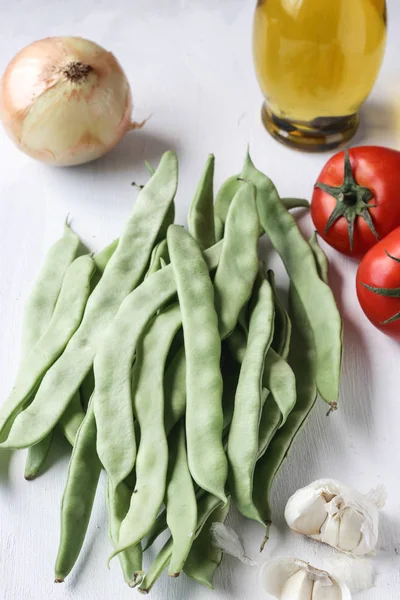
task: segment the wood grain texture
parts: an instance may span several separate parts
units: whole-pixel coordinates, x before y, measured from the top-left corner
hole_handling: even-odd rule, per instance
[[[23,0],[13,3],[2,0],[0,27],[0,73],[20,48],[37,38],[68,33],[91,38],[116,53],[132,84],[136,121],[153,115],[142,130],[130,133],[109,155],[90,165],[67,169],[47,168],[18,152],[0,127],[0,332],[0,401],[4,400],[12,386],[18,362],[23,305],[48,247],[60,236],[66,214],[70,214],[71,224],[91,249],[99,249],[118,235],[138,193],[130,184],[148,179],[144,159],[155,165],[165,149],[176,149],[180,159],[180,186],[177,199],[177,222],[183,223],[207,154],[216,155],[216,187],[229,175],[240,170],[248,142],[256,165],[268,173],[284,196],[310,197],[312,186],[328,155],[298,154],[277,144],[265,133],[260,120],[261,97],[251,62],[251,26],[255,0],[139,0],[51,2],[47,0]],[[340,410],[326,419],[323,401],[319,402],[274,487],[275,524],[264,558],[291,554],[318,564],[330,551],[291,533],[282,521],[285,501],[298,488],[319,477],[335,477],[364,491],[381,483],[388,487],[389,500],[382,519],[377,564],[379,573],[375,588],[359,595],[364,600],[394,600],[400,597],[400,481],[397,469],[400,462],[400,355],[399,346],[373,329],[359,309],[354,288],[356,264],[328,249],[332,265],[330,278],[345,319],[345,358]],[[64,485],[69,447],[61,442],[50,457],[51,466],[46,474],[31,483],[23,480],[24,453],[0,452],[0,600],[101,600],[133,598],[135,594],[124,583],[116,560],[107,571],[106,561],[111,549],[107,536],[102,480],[83,553],[69,581],[57,587],[53,582],[53,570],[59,534],[59,506]],[[397,52],[400,11],[398,0],[389,0],[390,37],[384,66],[376,87],[362,112],[363,123],[353,143],[384,144],[400,149],[400,69]],[[257,570],[240,565],[227,557],[216,577],[214,593],[196,586],[182,575],[176,582],[163,577],[152,593],[153,600],[262,600],[265,596],[258,586]],[[256,559],[262,528],[233,514],[229,523],[238,530],[249,555]],[[262,241],[266,258],[277,275],[278,288],[286,289],[288,283],[277,258],[270,255],[267,241]],[[307,233],[312,229],[307,216],[301,220]]]

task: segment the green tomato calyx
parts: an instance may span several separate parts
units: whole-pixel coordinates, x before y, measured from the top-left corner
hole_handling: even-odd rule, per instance
[[[320,182],[315,183],[315,187],[320,189],[334,197],[336,201],[336,205],[327,222],[324,232],[326,234],[332,226],[339,218],[343,217],[347,220],[350,246],[351,251],[353,251],[354,239],[354,225],[357,217],[362,217],[377,240],[380,239],[373,222],[369,211],[378,205],[368,203],[373,197],[373,193],[369,188],[359,185],[356,181],[353,172],[348,150],[346,148],[344,162],[344,179],[341,186],[333,186]]]

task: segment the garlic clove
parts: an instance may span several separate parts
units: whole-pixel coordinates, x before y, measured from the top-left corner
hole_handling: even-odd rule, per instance
[[[283,587],[280,597],[280,600],[311,600],[314,582],[310,579],[309,574],[306,570],[301,569],[289,578]]]
[[[282,591],[287,580],[299,571],[301,567],[298,563],[306,564],[296,559],[287,557],[286,558],[280,557],[278,558],[264,563],[261,567],[259,574],[260,585],[267,593],[276,598],[280,598]]]
[[[269,594],[279,600],[351,600],[351,594],[346,584],[332,576],[326,571],[322,571],[301,560],[294,558],[278,558],[262,565],[260,572],[260,582],[264,590]]]
[[[308,494],[300,494],[291,498],[288,502],[285,511],[285,518],[289,526],[294,530],[299,533],[307,535],[318,535],[323,524],[327,518],[326,505],[326,501],[324,497],[318,493],[310,497]]]
[[[329,516],[321,528],[320,537],[319,536],[320,541],[334,547],[337,547],[339,542],[339,537],[340,521],[335,517]]]
[[[341,550],[351,552],[357,549],[360,543],[361,537],[361,533],[365,517],[358,512],[348,507],[342,514],[340,520],[340,526],[338,546]]]
[[[326,585],[326,583],[320,580],[316,580],[314,584],[312,593],[311,600],[343,600],[342,592],[339,585],[334,581],[330,580],[331,585]]]

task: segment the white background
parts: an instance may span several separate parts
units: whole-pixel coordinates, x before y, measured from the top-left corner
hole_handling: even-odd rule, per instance
[[[153,114],[144,130],[131,133],[106,157],[90,165],[69,169],[48,168],[26,157],[15,148],[0,128],[0,391],[3,400],[11,388],[17,369],[23,305],[49,245],[60,236],[67,213],[73,226],[90,248],[99,249],[118,235],[137,195],[130,182],[145,180],[144,158],[155,164],[164,150],[174,148],[180,157],[180,185],[176,220],[182,224],[200,172],[209,151],[216,154],[216,184],[240,169],[248,142],[256,165],[272,177],[282,195],[310,196],[313,184],[328,155],[307,155],[286,149],[268,137],[259,120],[261,97],[254,74],[251,56],[251,25],[255,0],[68,0],[0,0],[0,73],[19,49],[35,39],[52,35],[79,35],[95,40],[116,54],[126,71],[133,88],[136,121]],[[356,264],[328,249],[331,260],[331,282],[345,322],[345,350],[341,409],[327,420],[326,408],[320,400],[274,487],[275,526],[264,556],[295,555],[319,564],[327,550],[291,534],[282,521],[284,502],[295,489],[319,477],[335,477],[364,491],[383,482],[390,496],[382,518],[377,564],[378,574],[375,588],[359,595],[366,600],[400,598],[400,476],[400,369],[398,345],[375,330],[361,313],[354,288]],[[51,455],[49,471],[33,483],[23,481],[24,453],[0,452],[0,600],[124,600],[137,594],[124,585],[116,560],[108,572],[105,561],[110,553],[102,488],[99,493],[83,551],[73,573],[64,585],[53,584],[53,566],[58,542],[59,506],[65,479],[69,450],[65,443]],[[400,73],[398,52],[400,19],[399,0],[389,0],[389,43],[383,69],[373,94],[362,111],[362,125],[353,143],[384,144],[400,149]],[[188,581],[183,575],[178,581],[161,580],[153,591],[153,599],[258,600],[265,596],[258,586],[256,571],[227,558],[216,577],[214,594]],[[241,535],[249,555],[255,557],[262,532],[260,527],[234,516],[230,519]],[[269,263],[279,274],[282,287],[287,283],[276,257],[269,257]],[[302,224],[312,230],[307,216]]]

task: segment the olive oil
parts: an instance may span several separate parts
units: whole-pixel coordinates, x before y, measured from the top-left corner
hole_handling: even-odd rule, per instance
[[[254,17],[253,49],[256,72],[266,102],[263,108],[263,119],[266,126],[275,137],[291,145],[316,150],[336,146],[353,135],[358,125],[358,109],[370,93],[379,72],[384,53],[386,38],[386,0],[259,0]]]

